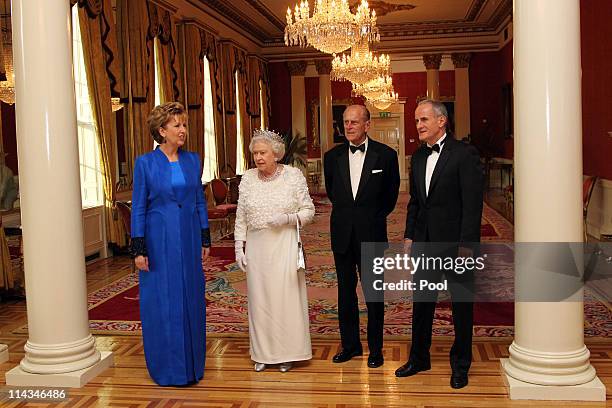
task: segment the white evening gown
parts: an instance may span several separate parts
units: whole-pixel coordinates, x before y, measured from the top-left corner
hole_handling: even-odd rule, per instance
[[[250,353],[253,361],[268,364],[312,359],[312,353],[309,326],[308,304],[304,271],[297,272],[297,239],[296,226],[292,224],[274,228],[269,227],[268,223],[277,214],[297,213],[303,226],[312,221],[314,214],[314,206],[308,192],[306,181],[300,169],[284,166],[281,173],[275,180],[263,181],[258,178],[258,169],[250,169],[243,175],[239,188],[239,198],[235,226],[235,239],[246,241],[249,332],[250,336]]]

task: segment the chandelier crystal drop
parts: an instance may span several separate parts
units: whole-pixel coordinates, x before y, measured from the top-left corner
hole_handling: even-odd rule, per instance
[[[380,76],[375,79],[364,84],[357,84],[353,83],[353,87],[352,92],[354,96],[362,96],[368,99],[373,100],[393,91],[392,77],[388,75],[383,75],[385,76]]]
[[[369,49],[369,45],[367,41],[362,41],[352,47],[350,56],[343,54],[340,56],[335,56],[332,62],[332,67],[331,76],[332,80],[347,80],[357,85],[363,85],[381,76],[388,75],[390,63],[390,59],[388,55],[382,54],[376,57]]]
[[[375,99],[366,99],[367,102],[375,107],[380,110],[384,110],[388,108],[393,104],[398,102],[398,94],[392,90],[385,93],[381,96]]]
[[[289,7],[286,16],[287,24],[285,31],[285,45],[290,46],[296,45],[305,47],[309,45],[325,53],[334,54],[343,52],[362,39],[370,42],[379,41],[380,37],[376,21],[376,12],[370,10],[366,0],[362,0],[355,14],[352,14],[349,7],[348,0],[316,0],[312,17],[310,13],[309,2],[305,0],[296,5],[293,13]]]

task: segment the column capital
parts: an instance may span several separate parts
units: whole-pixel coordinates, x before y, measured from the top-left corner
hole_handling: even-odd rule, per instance
[[[470,63],[471,57],[471,53],[451,53],[451,58],[455,68],[468,68]]]
[[[426,69],[431,70],[429,69],[439,70],[440,68],[442,58],[442,54],[424,54],[423,57],[423,61],[426,68]]]
[[[330,59],[323,59],[319,60],[315,60],[315,64],[317,71],[319,75],[328,75],[331,73],[332,67],[332,60]]]
[[[307,62],[305,61],[288,61],[287,64],[289,71],[291,76],[304,76],[306,71],[307,66]]]

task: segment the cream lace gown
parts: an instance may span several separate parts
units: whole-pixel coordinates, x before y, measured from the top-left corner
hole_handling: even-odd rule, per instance
[[[309,360],[312,356],[309,326],[309,319],[305,277],[303,272],[297,272],[297,236],[295,224],[274,228],[269,227],[269,221],[277,214],[297,213],[303,225],[309,223],[314,215],[314,206],[308,192],[306,181],[300,169],[284,166],[279,176],[271,181],[263,181],[258,178],[258,169],[250,169],[243,175],[239,188],[239,198],[234,232],[236,240],[246,241],[248,308],[251,359],[256,362],[270,364],[292,361]]]

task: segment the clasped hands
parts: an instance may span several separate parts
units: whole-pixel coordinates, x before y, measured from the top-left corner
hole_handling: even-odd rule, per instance
[[[137,269],[143,271],[149,271],[148,256],[139,255],[135,257],[134,261]],[[204,268],[205,261],[209,257],[210,253],[210,247],[202,247],[201,251],[202,263],[202,268]]]
[[[272,217],[268,222],[268,226],[273,228],[277,228],[286,225],[295,225],[298,221],[298,217],[296,212],[291,214],[278,214]]]

